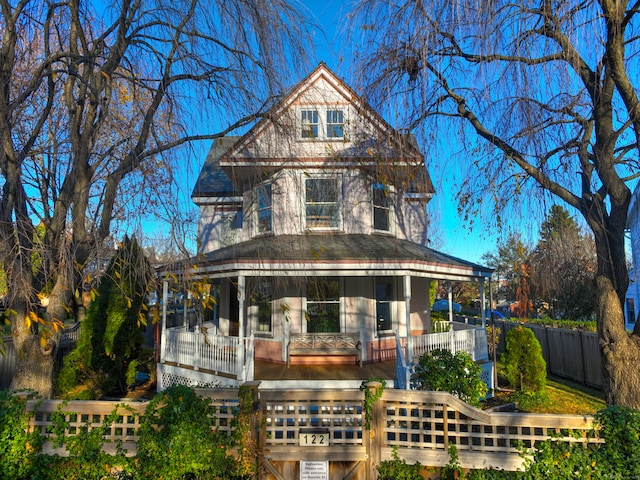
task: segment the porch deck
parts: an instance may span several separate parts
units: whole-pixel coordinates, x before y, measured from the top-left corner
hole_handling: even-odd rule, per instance
[[[281,388],[284,381],[290,388],[322,388],[324,383],[335,386],[338,381],[343,388],[358,388],[363,380],[371,378],[382,378],[392,385],[396,377],[396,359],[382,362],[366,363],[361,367],[357,365],[292,365],[288,368],[286,364],[261,361],[255,361],[254,370],[254,380],[261,382],[261,388]]]

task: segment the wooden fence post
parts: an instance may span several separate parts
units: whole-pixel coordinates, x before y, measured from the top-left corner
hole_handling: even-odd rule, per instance
[[[383,414],[384,410],[383,403],[380,399],[383,393],[383,383],[376,381],[366,383],[365,400],[365,437],[367,459],[366,466],[366,480],[377,480],[378,476],[377,467],[380,463],[381,459],[381,451],[383,440]]]

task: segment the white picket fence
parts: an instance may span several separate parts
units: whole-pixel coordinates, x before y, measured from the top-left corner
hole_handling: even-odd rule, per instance
[[[447,332],[435,333],[411,337],[411,353],[408,357],[408,361],[415,361],[424,354],[437,349],[444,350],[448,350],[454,353],[461,351],[466,351],[471,355],[474,361],[479,361],[488,360],[488,348],[485,329],[477,327],[473,327],[459,330],[453,329]]]

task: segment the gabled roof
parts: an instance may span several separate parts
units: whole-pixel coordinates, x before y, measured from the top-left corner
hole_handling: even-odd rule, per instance
[[[214,140],[205,162],[200,172],[192,193],[192,198],[205,197],[235,197],[240,195],[233,183],[225,171],[220,167],[220,157],[241,137],[235,136],[218,138]]]
[[[223,162],[235,156],[242,155],[242,150],[287,110],[297,100],[306,92],[313,88],[317,83],[323,80],[333,87],[334,91],[346,102],[354,106],[359,115],[366,118],[370,124],[377,128],[385,142],[385,148],[390,149],[395,147],[402,152],[402,157],[423,161],[423,156],[415,146],[415,142],[403,141],[406,136],[400,134],[392,127],[351,88],[331,71],[324,62],[321,62],[308,76],[292,88],[280,101],[276,103],[262,119],[251,129],[224,155]],[[369,155],[367,151],[371,146],[370,144],[354,152],[364,156]]]

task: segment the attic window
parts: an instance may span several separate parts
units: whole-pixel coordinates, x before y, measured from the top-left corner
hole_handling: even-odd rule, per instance
[[[306,140],[339,140],[345,138],[345,113],[343,109],[321,107],[312,108],[304,108],[299,110],[299,138]]]
[[[302,138],[318,138],[319,130],[319,119],[317,110],[301,110],[301,120],[302,130],[301,134]]]
[[[342,110],[327,110],[326,119],[327,117],[327,138],[344,138],[344,116]]]

